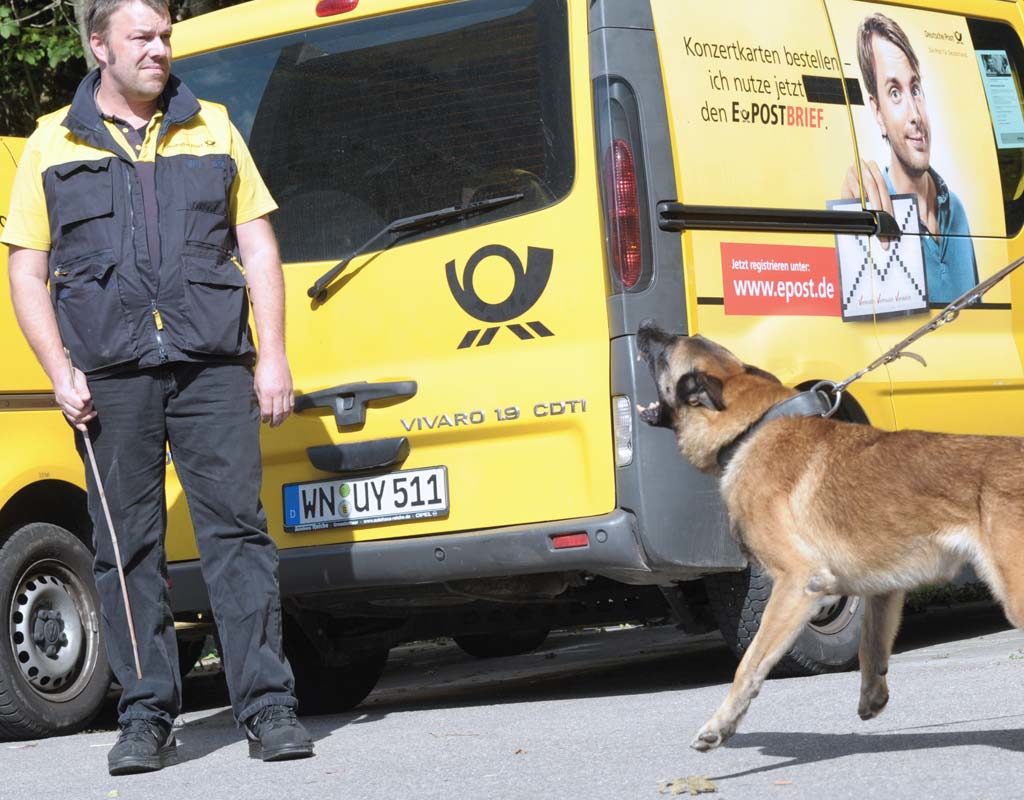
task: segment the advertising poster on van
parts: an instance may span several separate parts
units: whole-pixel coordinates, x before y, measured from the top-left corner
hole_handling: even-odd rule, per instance
[[[837,244],[845,305],[856,304],[862,293],[847,283],[847,275],[856,281],[871,263],[877,316],[899,311],[927,313],[929,305],[944,305],[979,283],[979,262],[971,236],[1004,237],[1005,224],[992,121],[979,61],[965,18],[955,15],[843,0],[830,0],[827,4],[846,78],[860,83],[860,97],[851,97],[851,111],[861,159],[860,172],[865,197],[888,198],[904,237],[887,242],[859,240]],[[1010,141],[1017,135],[1017,121],[1007,111],[1003,130]],[[857,186],[848,180],[839,188],[841,197],[855,202]],[[914,293],[925,288],[926,296],[916,303]],[[999,94],[998,75],[992,75],[993,90]],[[998,73],[999,59],[992,59],[991,72]]]
[[[826,200],[835,198],[840,179],[855,156],[841,81],[842,69],[822,6],[812,0],[790,0],[783,4],[746,0],[732,3],[727,14],[716,4],[689,0],[653,0],[652,5],[677,160],[679,201],[689,204],[783,208],[823,208]]]

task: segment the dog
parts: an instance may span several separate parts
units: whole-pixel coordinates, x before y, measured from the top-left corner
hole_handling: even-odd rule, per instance
[[[682,455],[700,470],[720,476],[720,489],[734,534],[747,554],[758,561],[773,579],[773,588],[757,633],[740,662],[728,696],[690,744],[698,752],[716,749],[730,738],[774,665],[786,654],[825,596],[856,595],[864,598],[865,611],[859,653],[861,684],[858,712],[864,721],[879,715],[888,703],[887,665],[900,621],[905,592],[924,584],[950,581],[967,561],[990,588],[1014,626],[1024,626],[1024,440],[1008,437],[956,435],[909,430],[895,432],[816,416],[785,416],[761,420],[770,409],[798,394],[768,372],[746,364],[727,349],[700,336],[673,335],[646,321],[637,332],[639,358],[646,360],[657,389],[658,401],[637,409],[643,422],[672,429]]]

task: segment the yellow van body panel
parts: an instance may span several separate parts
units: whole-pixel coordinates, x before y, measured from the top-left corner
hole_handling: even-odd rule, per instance
[[[4,456],[0,463],[0,509],[4,507],[22,489],[40,481],[62,481],[84,488],[84,476],[81,463],[75,451],[71,430],[57,408],[47,381],[18,327],[11,305],[7,270],[8,248],[0,246],[0,336],[4,344],[3,370],[0,374],[0,439],[3,443]],[[15,169],[26,142],[22,138],[0,137],[0,230],[5,222]]]
[[[338,432],[331,413],[294,414],[280,429],[263,428],[264,500],[271,534],[282,548],[422,535],[599,515],[614,509],[615,492],[610,429],[607,275],[604,269],[587,66],[586,7],[580,3],[570,9],[569,40],[576,161],[575,184],[562,201],[531,214],[358,257],[334,284],[325,303],[310,301],[306,289],[335,262],[285,264],[288,350],[297,395],[357,381],[416,380],[419,391],[407,401],[371,403],[363,426]],[[450,512],[437,518],[286,534],[282,530],[282,485],[332,478],[309,464],[306,448],[402,436],[408,437],[412,452],[400,469],[443,466],[447,471]],[[459,309],[444,277],[447,263],[454,260],[461,281],[466,263],[480,248],[496,243],[509,247],[526,265],[530,248],[553,251],[553,267],[547,288],[526,319],[539,321],[555,335],[524,342],[503,327],[489,347],[457,349],[469,329],[487,327]],[[175,58],[264,37],[425,5],[405,3],[363,3],[351,14],[318,19],[313,2],[251,2],[205,18],[175,26]],[[168,559],[175,562],[199,558],[184,498],[171,463],[166,484],[169,512]],[[12,312],[0,316],[15,356],[3,387],[46,392],[49,385],[16,327]],[[506,261],[493,258],[480,261],[472,285],[484,302],[499,302],[512,289],[513,277]],[[83,477],[69,430],[55,410],[52,431],[44,437],[69,458],[65,473]]]
[[[0,471],[0,509],[25,487],[40,481],[61,481],[84,488],[84,475],[81,461],[76,454],[70,429],[58,410],[24,410],[15,405],[16,401],[0,394],[0,438],[4,443],[3,467]],[[5,403],[11,403],[10,407],[4,408]]]
[[[745,2],[739,12],[725,15],[714,4],[654,0],[652,7],[660,47],[680,201],[685,204],[799,209],[811,207],[836,187],[857,156],[848,111],[843,104],[807,107],[794,101],[804,69],[771,62],[777,52],[781,61],[797,57],[838,64],[828,22],[817,0],[791,0],[783,13],[776,4]],[[774,280],[773,262],[791,261],[818,286],[822,280],[833,282],[827,268],[816,263],[836,245],[831,235],[709,231],[687,231],[682,234],[685,285],[691,331],[723,343],[748,362],[773,372],[790,386],[823,379],[839,380],[878,357],[882,350],[871,326],[843,325],[834,317],[788,311],[788,300],[769,301],[741,313],[731,313],[724,299],[726,282]],[[881,369],[858,384],[853,394],[871,420],[882,427],[894,426],[888,375]],[[733,44],[750,45],[749,61],[704,58],[699,55]],[[797,110],[804,115],[799,124],[784,124]]]
[[[0,377],[0,394],[7,392],[50,392],[50,384],[21,332],[14,315],[10,300],[10,293],[7,269],[8,248],[0,245],[0,271],[3,277],[0,281],[0,339],[4,344],[4,368]],[[0,223],[5,223],[16,165],[24,149],[25,139],[10,137],[0,137],[0,216]]]
[[[978,280],[984,280],[1024,253],[1024,241],[1018,232],[1006,230],[997,156],[1015,152],[996,148],[990,114],[983,77],[972,49],[968,17],[1004,22],[1010,37],[1019,38],[1022,32],[1020,5],[989,0],[958,3],[857,3],[846,0],[827,0],[826,4],[844,63],[846,78],[857,78],[855,25],[870,12],[894,17],[918,53],[931,137],[931,162],[967,210]],[[1024,365],[1019,311],[1024,300],[1024,274],[1018,272],[989,291],[978,306],[965,309],[954,323],[926,336],[909,349],[926,360],[927,367],[907,358],[892,363],[888,368],[891,377],[896,427],[1000,435],[1024,435]],[[862,107],[853,106],[858,143],[864,161],[880,158],[891,148],[879,144],[879,122]],[[894,346],[924,322],[926,314],[877,318],[876,329],[883,350]],[[930,304],[929,313],[936,314],[943,302]],[[1018,77],[1017,103],[1022,99]]]
[[[887,157],[873,108],[858,65],[855,31],[861,20],[874,11],[896,19],[917,52],[931,118],[931,162],[967,208],[978,279],[984,279],[1024,253],[1019,233],[1006,238],[993,127],[966,17],[1003,21],[1021,34],[1021,5],[994,0],[896,5],[845,0],[788,0],[783,3],[742,2],[727,16],[708,3],[652,0],[676,162],[678,201],[684,204],[775,209],[868,208],[862,164]],[[851,286],[841,265],[854,236],[697,230],[681,233],[690,330],[717,340],[793,385],[851,376],[920,326],[953,298],[923,297],[912,309],[894,312],[885,282],[888,267],[901,268],[891,249],[866,251],[861,283]],[[990,291],[981,304],[964,310],[956,321],[911,346],[928,364],[905,358],[872,372],[849,390],[875,426],[989,434],[1024,434],[1021,309],[1024,270]],[[903,237],[899,255],[915,268],[907,248],[927,253],[924,231]],[[833,83],[833,99],[808,98],[807,89],[814,80]],[[859,198],[839,193],[851,170]],[[845,305],[855,295],[867,298],[855,316]],[[781,292],[800,291],[804,296],[791,298]],[[897,205],[901,221],[911,218]]]
[[[263,430],[264,502],[272,534],[284,548],[425,535],[601,515],[615,508],[613,452],[611,448],[607,288],[594,151],[585,3],[569,6],[568,44],[573,102],[575,181],[567,196],[555,204],[521,216],[392,247],[356,257],[330,287],[326,300],[311,301],[306,290],[336,262],[285,263],[287,344],[297,396],[353,382],[416,381],[418,390],[411,399],[370,402],[363,425],[338,430],[333,414],[325,409],[295,414],[278,430]],[[311,466],[306,448],[407,436],[411,451],[401,470],[443,466],[447,474],[450,509],[447,515],[426,519],[282,534],[283,485],[333,479]],[[489,327],[460,309],[445,278],[449,263],[462,283],[473,255],[494,244],[509,248],[528,270],[533,251],[551,251],[553,262],[550,279],[539,300],[519,322],[538,321],[554,335],[522,341],[503,325],[488,347],[458,347],[468,332]],[[310,2],[256,2],[218,12],[218,24],[188,23],[175,27],[175,55],[180,58],[244,41],[325,24],[348,24],[361,18],[428,5],[411,3],[360,3],[352,13],[317,20]],[[507,260],[491,257],[480,260],[472,276],[473,289],[484,302],[499,303],[511,293],[515,278]],[[173,559],[196,558],[194,542],[170,537],[167,551]],[[171,499],[171,518],[179,512]]]
[[[611,290],[603,248],[584,2],[570,2],[568,35],[576,168],[573,188],[563,200],[536,212],[359,256],[333,285],[325,302],[311,301],[305,291],[333,262],[285,264],[289,354],[299,395],[351,382],[417,381],[418,392],[408,400],[371,403],[363,426],[338,431],[329,412],[297,413],[281,429],[264,431],[264,499],[272,534],[282,547],[387,539],[598,515],[615,508],[615,484],[610,419],[607,296]],[[714,4],[653,0],[680,202],[698,205],[824,208],[865,152],[858,107],[839,102],[821,106],[801,100],[801,75],[858,77],[845,34],[836,34],[844,15],[864,15],[869,5],[841,0],[788,0],[788,12],[751,0],[726,18]],[[831,305],[792,312],[792,298],[763,298],[734,314],[736,281],[761,280],[780,264],[788,282],[801,270],[814,293],[839,289],[829,272],[836,237],[804,233],[689,231],[681,234],[686,311],[691,333],[704,333],[792,384],[847,377],[926,320],[922,313],[844,321]],[[850,391],[874,425],[993,433],[1023,433],[1023,272],[989,293],[985,308],[964,310],[957,322],[913,346],[929,366],[904,359],[865,377]],[[288,534],[282,532],[282,485],[330,478],[309,464],[307,447],[407,436],[412,452],[401,468],[446,467],[451,509],[444,517]],[[442,275],[451,262],[459,273],[477,251],[496,243],[509,247],[525,263],[530,247],[552,251],[555,264],[547,290],[530,313],[556,335],[522,342],[503,329],[489,348],[457,348],[467,331],[484,326],[459,310]],[[175,57],[205,53],[271,36],[349,22],[443,3],[363,2],[347,14],[317,19],[313,0],[257,0],[175,27]],[[9,352],[0,391],[47,393],[49,386],[16,327],[5,283],[0,288],[0,324]],[[912,13],[1000,19],[1022,31],[1020,5],[996,0],[878,6],[903,19]],[[81,466],[57,411],[31,413],[51,422],[30,429],[68,464],[42,468],[81,484]],[[199,556],[187,528],[187,509],[172,468],[168,471],[169,559],[188,560]],[[973,243],[981,278],[1023,253],[1019,234],[1006,239],[980,223]],[[782,62],[708,63],[686,51],[694,42],[746,45],[780,53]],[[485,258],[475,273],[474,288],[484,301],[498,301],[512,290],[508,264]],[[975,195],[991,196],[992,173],[982,152]],[[0,170],[20,152],[21,140],[3,140]],[[786,121],[749,135],[765,112]],[[968,87],[975,110],[985,110],[979,80]],[[0,180],[0,205],[6,206],[10,180]]]

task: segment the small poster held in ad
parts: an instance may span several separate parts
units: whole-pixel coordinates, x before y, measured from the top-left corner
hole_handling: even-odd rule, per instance
[[[928,308],[927,284],[922,246],[917,194],[891,195],[894,214],[903,232],[900,238],[883,241],[876,236],[836,235],[840,282],[842,317],[844,321],[865,320],[925,312]],[[829,201],[828,209],[838,211],[856,211],[862,209],[858,200]]]
[[[996,136],[996,144],[999,149],[1024,148],[1024,121],[1015,83],[1012,74],[1008,56],[1005,50],[978,50],[976,52],[994,129]]]

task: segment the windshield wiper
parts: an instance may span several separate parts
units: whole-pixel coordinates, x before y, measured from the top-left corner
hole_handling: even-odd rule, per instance
[[[385,250],[405,235],[432,227],[449,223],[470,214],[492,209],[518,201],[524,197],[523,192],[484,200],[464,206],[455,206],[431,211],[394,220],[383,227],[360,246],[319,278],[307,291],[309,297],[324,301],[327,287],[348,265],[357,256],[365,252],[382,237],[388,234],[398,234],[381,249]]]

